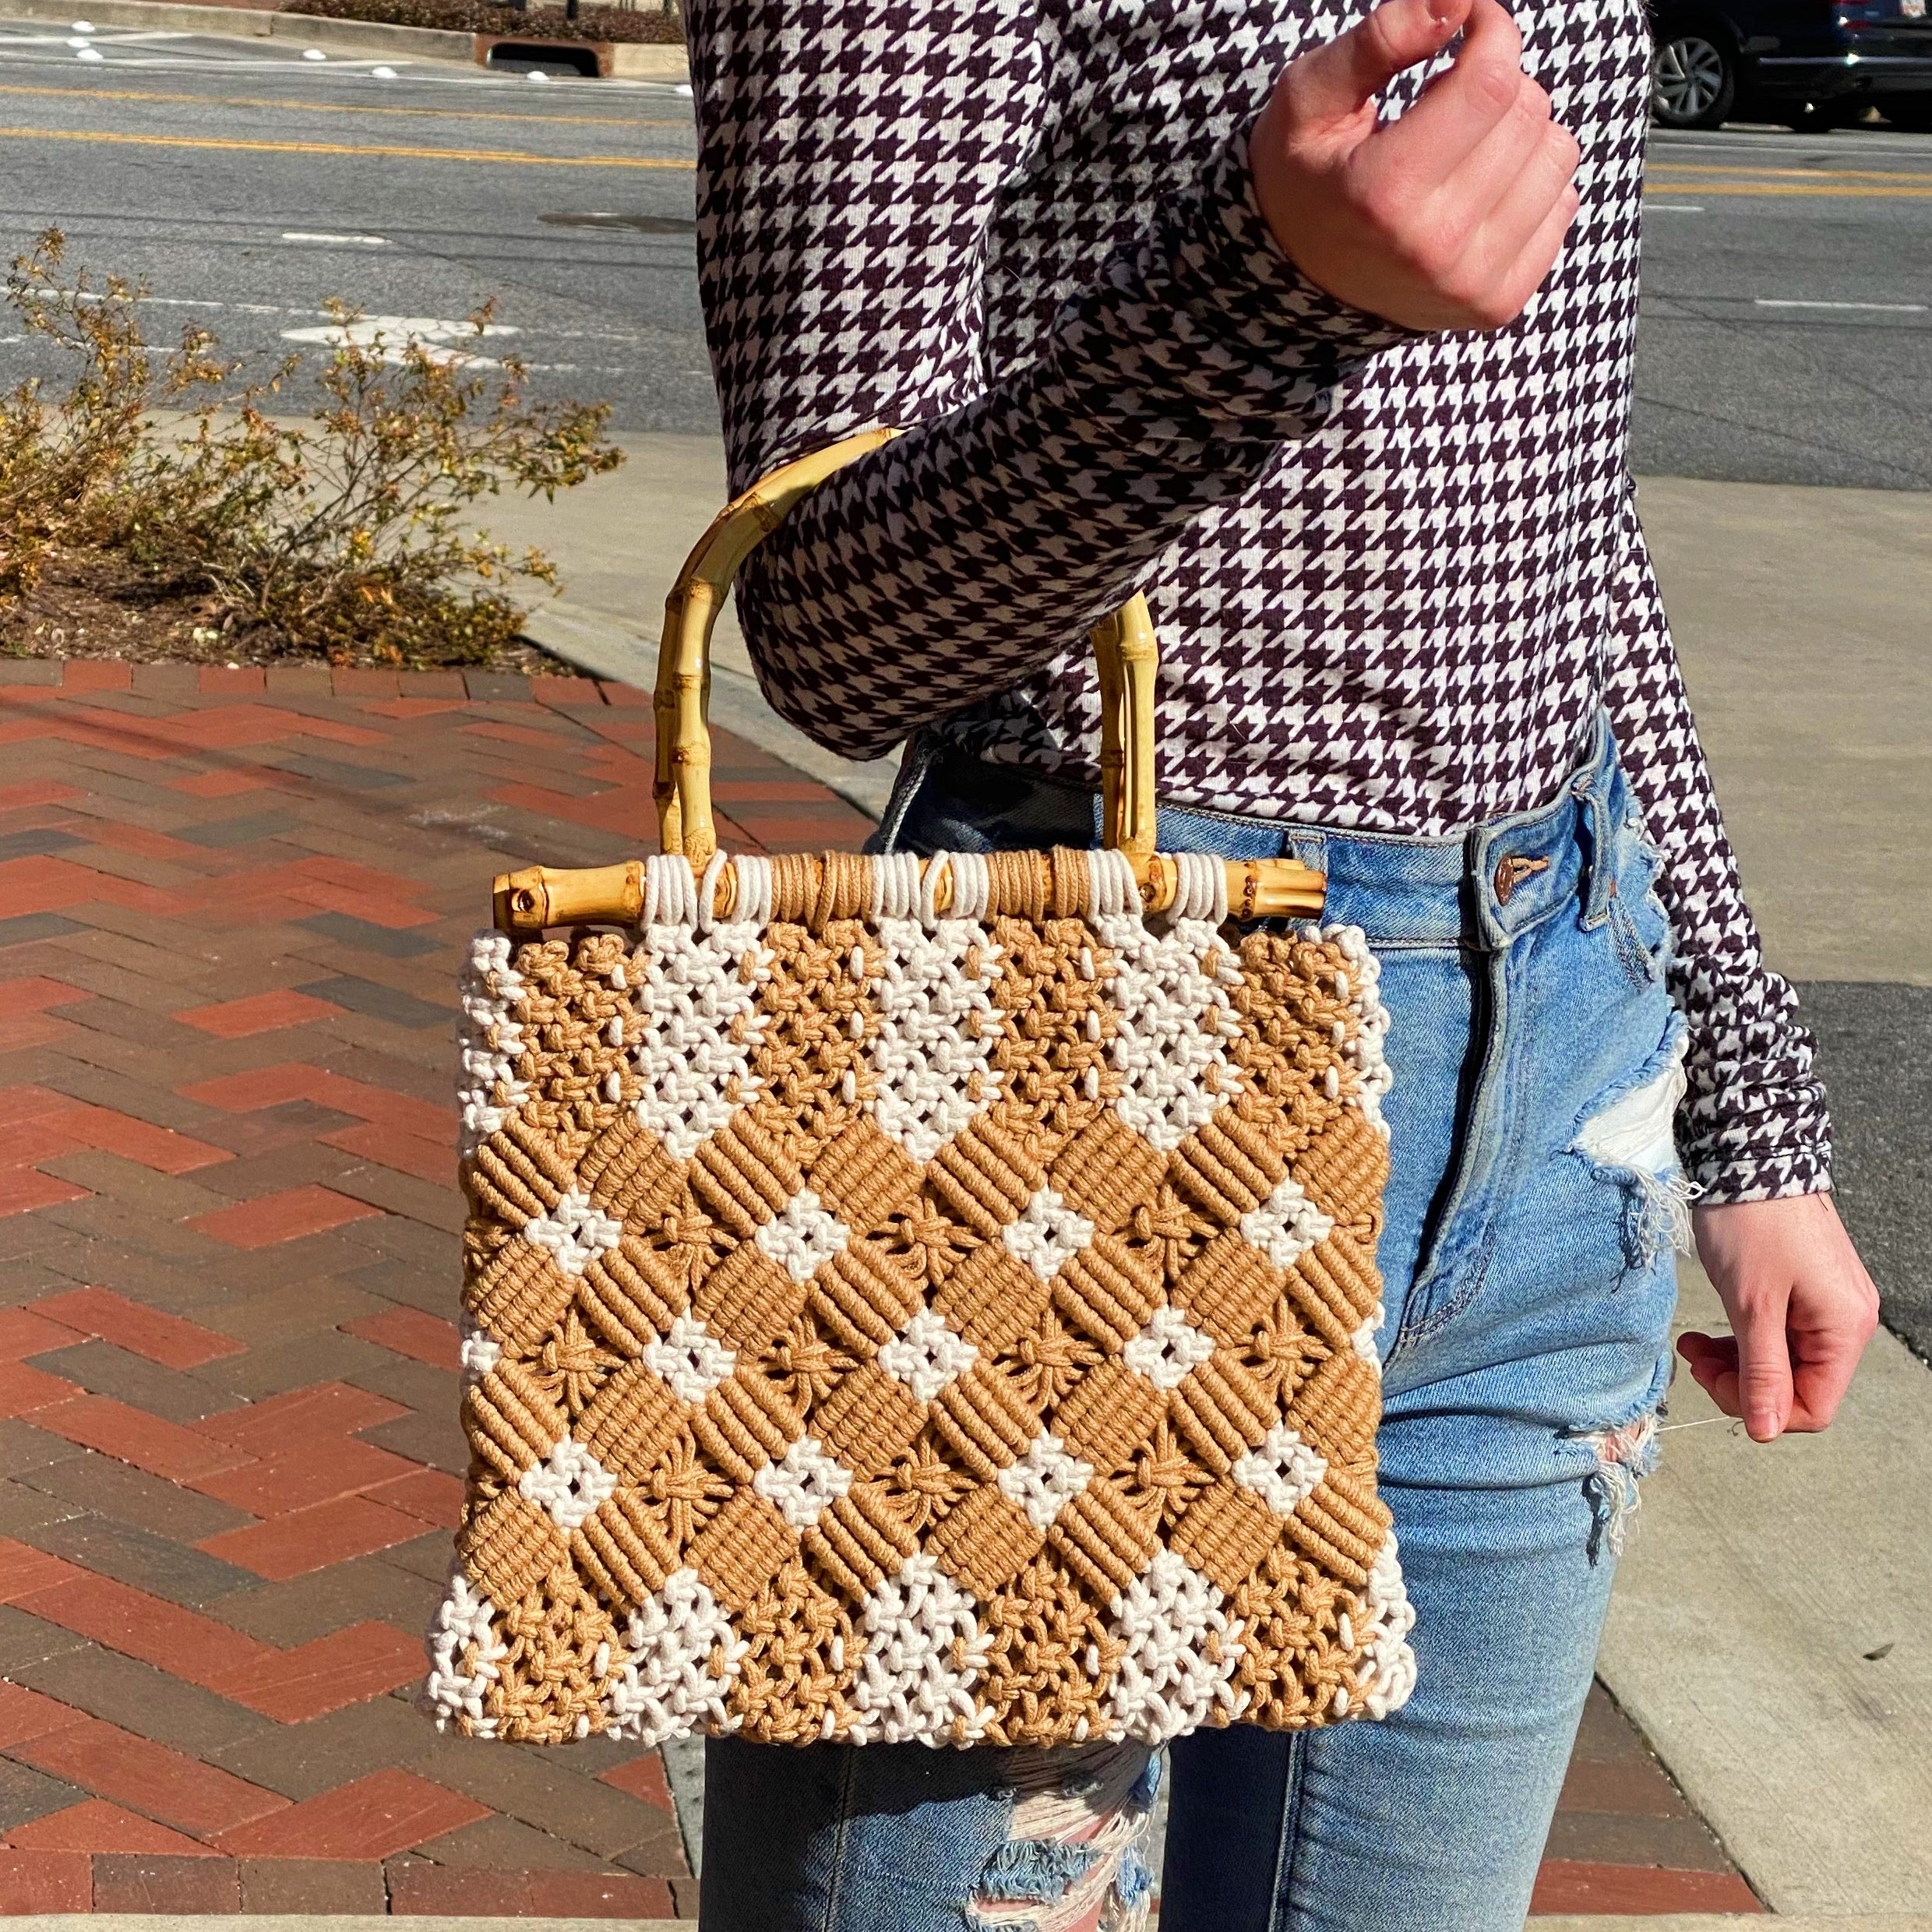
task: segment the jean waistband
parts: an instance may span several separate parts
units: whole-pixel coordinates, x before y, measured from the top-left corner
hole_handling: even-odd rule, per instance
[[[1208,852],[1230,858],[1294,856],[1327,876],[1325,922],[1360,925],[1371,942],[1383,945],[1505,947],[1518,934],[1579,901],[1588,924],[1604,916],[1610,883],[1609,858],[1616,830],[1631,812],[1630,798],[1607,718],[1599,713],[1580,762],[1553,798],[1542,805],[1439,837],[1385,834],[1313,823],[1246,816],[1165,804],[1158,807],[1158,849]],[[942,753],[930,774],[944,788],[968,796],[972,768],[989,777],[991,768]],[[1019,777],[1018,788],[1057,793],[1070,805],[1074,788]],[[1098,798],[1081,787],[1076,810],[1084,816],[1090,802],[1098,825]],[[1000,773],[1004,791],[1018,775]]]

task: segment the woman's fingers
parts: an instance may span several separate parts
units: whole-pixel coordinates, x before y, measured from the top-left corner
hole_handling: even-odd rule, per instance
[[[1497,290],[1499,308],[1506,305],[1528,270],[1527,289],[1532,292],[1549,272],[1575,210],[1576,199],[1573,183],[1577,145],[1566,131],[1546,122],[1506,157],[1497,156],[1496,169],[1469,191],[1472,200],[1480,193],[1495,193],[1462,252],[1462,266],[1472,291]]]
[[[1548,97],[1521,72],[1520,36],[1497,0],[1390,0],[1354,30],[1296,61],[1283,73],[1250,140],[1250,162],[1257,198],[1280,245],[1310,281],[1360,308],[1416,329],[1498,328],[1514,318],[1548,270],[1574,211],[1575,142],[1550,122]],[[1377,90],[1444,44],[1458,9],[1466,9],[1465,41],[1451,68],[1393,124],[1379,124],[1370,107]]]
[[[1451,65],[1430,83],[1415,104],[1396,120],[1375,129],[1378,166],[1412,177],[1425,193],[1453,174],[1514,111],[1528,81],[1521,69],[1521,39],[1514,21],[1497,0],[1473,0],[1461,46]]]
[[[1732,1312],[1738,1349],[1737,1398],[1747,1433],[1757,1442],[1771,1441],[1783,1433],[1790,1416],[1794,1394],[1793,1373],[1785,1318],[1788,1304],[1785,1295],[1769,1292],[1740,1302]]]
[[[1521,312],[1549,276],[1578,212],[1581,200],[1574,186],[1566,185],[1538,228],[1524,244],[1496,289],[1492,312],[1498,319],[1489,326],[1500,326]]]
[[[1766,1442],[1786,1430],[1818,1430],[1829,1426],[1853,1378],[1858,1360],[1878,1324],[1878,1296],[1826,1193],[1758,1202],[1700,1206],[1693,1214],[1700,1256],[1730,1317],[1735,1338],[1686,1334],[1679,1346],[1699,1382],[1728,1413],[1742,1416],[1753,1438]]]
[[[1680,1338],[1679,1349],[1699,1384],[1725,1413],[1742,1418],[1752,1439],[1767,1443],[1783,1433],[1792,1416],[1793,1387],[1782,1299],[1766,1296],[1732,1308],[1734,1334],[1727,1338],[1687,1334]]]
[[[1388,0],[1355,26],[1292,62],[1278,83],[1286,112],[1284,132],[1292,138],[1353,123],[1398,73],[1439,52],[1472,12],[1471,0]],[[1475,5],[1501,12],[1495,0],[1474,0]]]

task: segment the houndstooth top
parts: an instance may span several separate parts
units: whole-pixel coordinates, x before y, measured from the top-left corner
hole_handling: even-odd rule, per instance
[[[1098,724],[1085,631],[1139,587],[1162,640],[1160,789],[1178,803],[1405,833],[1437,834],[1547,801],[1572,767],[1596,707],[1608,705],[1632,781],[1668,862],[1661,885],[1679,935],[1675,991],[1691,1017],[1690,1094],[1679,1129],[1689,1174],[1717,1199],[1764,1198],[1828,1186],[1828,1123],[1789,987],[1765,968],[1721,823],[1633,506],[1626,464],[1649,39],[1641,0],[1516,0],[1528,65],[1582,145],[1581,210],[1555,271],[1517,323],[1496,335],[1411,333],[1338,303],[1302,278],[1274,245],[1250,194],[1246,134],[1281,65],[1358,17],[1354,0],[691,0],[701,285],[735,488],[793,456],[871,425],[911,431],[822,486],[756,552],[739,591],[743,627],[770,701],[816,740],[851,757],[879,756],[918,725],[984,759],[1090,777]],[[1385,112],[1412,100],[1423,73],[1398,82]]]

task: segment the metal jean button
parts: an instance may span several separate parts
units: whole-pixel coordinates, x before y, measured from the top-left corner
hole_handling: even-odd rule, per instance
[[[1493,877],[1493,890],[1499,905],[1507,906],[1518,887],[1530,877],[1549,869],[1552,861],[1548,856],[1534,858],[1511,854],[1499,858]]]

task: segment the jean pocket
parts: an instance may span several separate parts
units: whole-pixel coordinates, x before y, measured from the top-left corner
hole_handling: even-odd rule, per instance
[[[1658,889],[1666,862],[1665,855],[1648,836],[1634,812],[1620,827],[1615,846],[1605,929],[1619,964],[1639,989],[1663,984],[1673,955],[1674,936],[1671,918]]]

